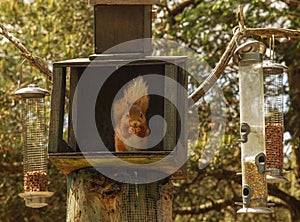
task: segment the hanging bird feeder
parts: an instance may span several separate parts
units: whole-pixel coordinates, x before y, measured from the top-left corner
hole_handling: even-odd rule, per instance
[[[267,181],[271,183],[283,183],[288,181],[283,175],[283,145],[284,123],[284,116],[283,85],[283,74],[287,71],[287,67],[280,64],[275,63],[268,60],[263,63],[263,69],[265,85],[264,109],[265,115],[265,129],[266,147],[266,151],[267,161],[266,166],[270,172],[267,176]]]
[[[22,135],[23,151],[23,160],[24,182],[24,193],[19,194],[20,197],[24,198],[26,207],[39,208],[47,205],[46,198],[52,196],[53,192],[48,192],[47,159],[47,147],[45,115],[45,96],[50,94],[49,92],[31,83],[28,87],[17,90],[15,94],[20,96],[22,101],[22,123],[23,131]]]
[[[234,60],[239,62],[239,79],[240,103],[241,139],[238,141],[241,142],[242,182],[242,194],[243,202],[239,203],[244,207],[238,211],[238,213],[269,213],[273,212],[268,207],[267,199],[268,195],[266,175],[266,164],[264,122],[264,107],[263,72],[262,59],[266,48],[263,43],[256,41],[251,41],[238,47],[235,53]]]

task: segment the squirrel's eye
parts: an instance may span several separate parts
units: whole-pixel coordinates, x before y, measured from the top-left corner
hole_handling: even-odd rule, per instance
[[[141,111],[140,116],[141,119],[143,117],[143,113]]]
[[[126,113],[126,118],[129,118],[129,113]]]

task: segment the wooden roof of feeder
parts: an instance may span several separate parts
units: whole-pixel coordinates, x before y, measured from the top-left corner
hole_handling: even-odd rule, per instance
[[[89,0],[89,4],[96,5],[98,4],[103,5],[148,5],[159,4],[160,2],[160,0]]]

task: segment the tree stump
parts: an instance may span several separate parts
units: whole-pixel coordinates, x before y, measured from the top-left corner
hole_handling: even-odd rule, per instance
[[[104,176],[94,169],[87,168],[72,172],[67,177],[67,188],[68,192],[67,197],[67,222],[84,221],[119,222],[157,222],[167,222],[172,221],[173,186],[169,179],[149,184],[126,184],[114,181]]]

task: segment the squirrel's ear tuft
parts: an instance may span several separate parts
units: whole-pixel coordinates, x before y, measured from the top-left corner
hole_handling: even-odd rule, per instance
[[[138,76],[140,77],[135,78],[131,84],[127,86],[127,87],[124,91],[123,97],[115,102],[113,105],[113,115],[115,123],[118,123],[132,105],[136,105],[140,107],[143,113],[146,113],[147,110],[149,105],[149,102],[148,87],[142,76]]]
[[[113,111],[113,116],[115,124],[116,124],[120,121],[123,116],[128,110],[129,107],[128,102],[126,99],[122,98],[122,99],[117,100],[114,102],[112,107]]]
[[[143,113],[146,113],[147,110],[149,105],[149,99],[150,99],[148,95],[146,95],[137,100],[134,104],[135,105],[139,106],[142,110]]]
[[[148,87],[142,76],[138,76],[137,78],[133,79],[124,92],[124,99],[127,99],[129,103],[130,104],[134,104],[139,98],[143,96],[148,95]]]

